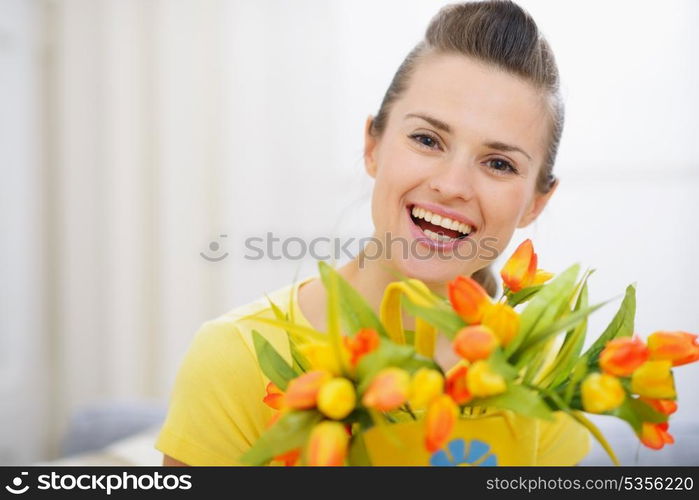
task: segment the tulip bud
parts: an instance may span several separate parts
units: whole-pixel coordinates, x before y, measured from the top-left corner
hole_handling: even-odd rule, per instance
[[[464,363],[459,363],[447,373],[445,392],[459,405],[467,404],[473,397],[469,390],[467,382],[468,367]]]
[[[676,397],[671,369],[671,361],[667,360],[659,361],[647,361],[632,373],[632,391],[641,396],[657,399],[672,399]]]
[[[468,324],[476,324],[480,322],[486,310],[490,306],[491,302],[490,298],[486,291],[478,282],[471,278],[466,276],[458,276],[452,281],[448,283],[448,291],[449,299],[453,308],[460,317]]]
[[[505,392],[507,388],[505,379],[499,374],[493,371],[489,363],[484,360],[479,360],[469,367],[467,378],[467,382],[468,388],[473,397],[487,397],[496,395]]]
[[[314,343],[301,344],[298,348],[299,352],[305,357],[310,364],[313,370],[319,370],[328,372],[333,375],[337,376],[342,374],[342,369],[336,354],[331,345],[327,343]]]
[[[362,401],[365,406],[376,409],[380,411],[390,411],[396,409],[406,402],[409,394],[410,386],[410,377],[408,373],[401,369],[392,367],[380,370],[374,377],[369,386],[364,394]]]
[[[520,244],[512,255],[505,264],[500,273],[505,286],[511,291],[515,292],[532,285],[536,276],[537,268],[537,257],[530,239],[527,239]]]
[[[307,464],[313,466],[343,466],[346,455],[350,436],[347,432],[345,426],[339,422],[323,421],[314,427],[309,438],[307,453]]]
[[[443,447],[451,434],[457,421],[458,413],[458,408],[455,402],[447,395],[441,395],[430,403],[425,418],[425,445],[430,454]]]
[[[520,325],[520,316],[511,306],[505,303],[497,303],[489,307],[482,320],[482,325],[487,326],[495,335],[498,339],[500,345],[505,346],[517,335]]]
[[[308,409],[316,406],[318,393],[322,385],[326,382],[331,379],[331,375],[328,371],[314,370],[305,373],[294,379],[289,382],[285,396],[285,401],[287,406],[293,409]]]
[[[457,334],[453,342],[453,350],[461,357],[472,362],[481,359],[487,359],[493,350],[498,347],[499,341],[493,332],[489,327],[482,325],[473,325],[461,329]]]
[[[676,412],[678,407],[677,403],[673,400],[669,399],[655,399],[643,397],[639,397],[639,401],[640,400],[644,402],[653,408],[657,411],[666,415],[670,415]]]
[[[359,361],[363,356],[372,352],[378,348],[380,340],[379,334],[374,329],[368,328],[363,328],[356,332],[355,337],[344,337],[344,342],[350,356],[350,362],[351,366],[356,366]]]
[[[353,385],[347,378],[335,378],[322,385],[318,394],[318,409],[328,417],[336,420],[340,420],[346,417],[354,409],[356,401],[356,393]]]
[[[606,344],[599,357],[599,364],[601,369],[606,373],[617,376],[629,376],[642,364],[648,359],[648,350],[642,340],[637,337],[621,337],[611,340]]]
[[[666,422],[657,423],[643,422],[640,439],[645,446],[654,449],[661,449],[666,444],[673,444],[674,440],[673,436],[668,431],[669,424]]]
[[[426,368],[421,368],[413,374],[411,381],[409,403],[412,408],[417,409],[421,409],[427,407],[431,401],[443,393],[444,387],[444,378],[438,371]]]
[[[623,387],[618,379],[612,375],[599,373],[590,373],[584,380],[581,386],[582,400],[583,407],[587,412],[594,413],[602,413],[613,410],[620,406],[624,402],[625,394]]]
[[[278,410],[282,409],[284,405],[284,394],[273,382],[269,382],[266,387],[266,395],[263,399],[263,402],[273,409]]]
[[[690,363],[699,360],[699,344],[697,335],[679,331],[660,331],[650,334],[647,340],[650,356],[650,360],[670,360],[673,366],[678,366]]]

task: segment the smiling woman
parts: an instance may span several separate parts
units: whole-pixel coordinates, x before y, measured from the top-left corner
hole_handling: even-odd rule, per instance
[[[493,295],[496,291],[489,264],[506,248],[516,228],[525,227],[537,218],[556,189],[556,182],[552,172],[563,126],[563,107],[558,94],[558,72],[551,49],[528,14],[512,1],[485,1],[451,5],[442,9],[430,22],[424,39],[410,52],[394,76],[376,116],[367,118],[364,131],[364,161],[366,173],[375,180],[372,199],[373,238],[361,254],[337,271],[376,309],[395,272],[420,280],[445,297],[447,283],[460,275],[473,276]],[[261,434],[273,411],[263,403],[267,381],[257,362],[251,332],[253,325],[289,360],[290,347],[286,333],[276,328],[260,328],[237,318],[251,312],[274,317],[264,297],[205,325],[198,333],[178,374],[167,419],[156,446],[165,454],[165,463],[210,464],[237,464],[240,456]],[[542,429],[535,451],[535,464],[576,464],[589,450],[589,436],[565,420]],[[301,323],[325,332],[326,295],[319,277],[311,277],[270,294],[276,304],[290,304],[288,311]],[[446,372],[457,360],[448,341],[438,338],[436,359]],[[413,320],[406,316],[403,324],[413,330]]]

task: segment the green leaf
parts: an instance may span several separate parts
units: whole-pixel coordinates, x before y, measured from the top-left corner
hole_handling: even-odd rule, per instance
[[[283,358],[265,338],[256,330],[252,330],[253,341],[261,369],[267,378],[283,391],[286,390],[288,382],[299,375]]]
[[[569,376],[579,356],[583,346],[587,330],[587,318],[586,318],[574,328],[568,331],[560,350],[556,358],[548,372],[541,381],[540,384],[545,387],[556,387]],[[574,311],[578,311],[588,307],[588,289],[587,280],[591,273],[590,271],[584,279],[584,283],[578,296]]]
[[[331,274],[335,276],[338,292],[341,317],[343,325],[348,334],[352,336],[362,328],[371,328],[375,330],[383,337],[387,337],[386,332],[378,317],[374,311],[359,293],[333,268],[323,261],[319,261],[318,265],[321,277],[325,287],[329,287]]]
[[[507,298],[507,302],[512,308],[531,299],[544,285],[542,284],[540,285],[536,285],[524,288],[514,293],[508,293]]]
[[[432,325],[438,330],[445,334],[449,339],[453,339],[456,334],[459,330],[468,325],[452,310],[440,309],[429,307],[419,306],[415,304],[404,295],[400,298],[402,307],[411,314],[421,318]]]
[[[512,355],[512,361],[518,362],[519,358],[524,358],[528,350],[535,349],[543,342],[547,340],[551,337],[569,328],[574,327],[583,321],[593,312],[609,302],[609,300],[597,304],[569,314],[564,316],[537,333],[531,335],[529,339]]]
[[[474,399],[466,406],[477,406],[492,407],[511,410],[518,414],[525,416],[550,420],[554,419],[552,412],[536,391],[517,384],[508,384],[508,388],[505,393],[495,396],[487,398]]]
[[[501,348],[497,348],[493,350],[488,359],[488,363],[494,371],[502,376],[509,381],[514,380],[517,376],[518,372],[513,366],[508,363]]]
[[[260,436],[254,444],[240,459],[242,463],[250,465],[264,465],[271,461],[275,456],[303,446],[307,441],[313,427],[323,419],[322,415],[313,409],[309,411],[295,411],[287,413],[280,418],[276,423]]]
[[[588,349],[583,356],[590,367],[596,366],[599,355],[609,341],[619,337],[632,336],[634,329],[634,321],[636,308],[635,285],[631,283],[626,289],[625,296],[619,309],[614,317],[603,333],[600,336]]]
[[[290,349],[291,354],[294,365],[293,367],[295,371],[299,373],[308,371],[311,369],[311,365],[304,355],[299,351],[294,342],[290,339],[289,343]]]
[[[637,435],[641,434],[643,422],[659,423],[667,420],[667,416],[657,411],[639,399],[630,397],[626,397],[621,405],[614,410],[608,413],[624,420],[629,423]]]
[[[579,268],[579,264],[574,264],[557,276],[550,282],[544,285],[528,304],[520,316],[520,331],[508,345],[505,351],[505,355],[508,359],[528,338],[532,332],[539,331],[548,326],[556,319],[556,315],[561,303],[569,299],[570,293],[574,287]]]

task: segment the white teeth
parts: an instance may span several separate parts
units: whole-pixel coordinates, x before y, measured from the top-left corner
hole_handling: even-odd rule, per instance
[[[414,217],[422,219],[433,224],[441,226],[447,229],[456,230],[466,235],[470,234],[472,231],[472,227],[466,224],[431,212],[420,207],[413,206],[412,213]]]
[[[423,230],[423,231],[427,236],[436,241],[446,242],[450,242],[456,240],[456,238],[452,238],[445,235],[442,235],[434,232],[428,229]]]

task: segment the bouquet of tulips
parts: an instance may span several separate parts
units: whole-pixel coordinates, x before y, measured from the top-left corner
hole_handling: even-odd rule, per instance
[[[292,363],[288,363],[259,332],[253,330],[254,345],[264,374],[270,380],[264,402],[277,411],[266,431],[241,458],[241,462],[257,466],[274,462],[289,465],[371,465],[370,440],[380,435],[382,446],[397,446],[402,454],[423,453],[434,466],[445,460],[445,445],[452,455],[465,453],[451,437],[459,425],[467,429],[476,413],[485,408],[533,419],[551,420],[555,412],[563,412],[580,424],[598,440],[615,464],[619,463],[606,439],[584,413],[611,415],[627,421],[644,446],[657,449],[674,441],[668,430],[668,418],[677,408],[672,368],[699,360],[697,335],[679,331],[659,331],[649,335],[646,342],[634,335],[635,287],[629,284],[619,309],[603,333],[583,352],[589,314],[608,303],[588,304],[588,279],[593,271],[588,269],[578,280],[579,266],[575,264],[556,276],[537,268],[537,256],[529,239],[521,244],[501,270],[503,294],[496,302],[470,277],[460,276],[448,284],[448,297],[438,296],[419,280],[402,278],[386,287],[378,317],[368,304],[331,266],[319,261],[320,276],[327,291],[327,332],[320,332],[300,324],[273,303],[274,318],[252,315],[250,319],[284,328],[290,337]],[[438,331],[449,338],[460,362],[445,373],[434,358]],[[403,329],[401,307],[416,319],[414,331]],[[498,459],[484,450],[479,465],[498,465]],[[409,434],[400,430],[405,422],[414,422]],[[508,441],[504,447],[517,448],[517,441]],[[400,447],[410,441],[416,448]]]

